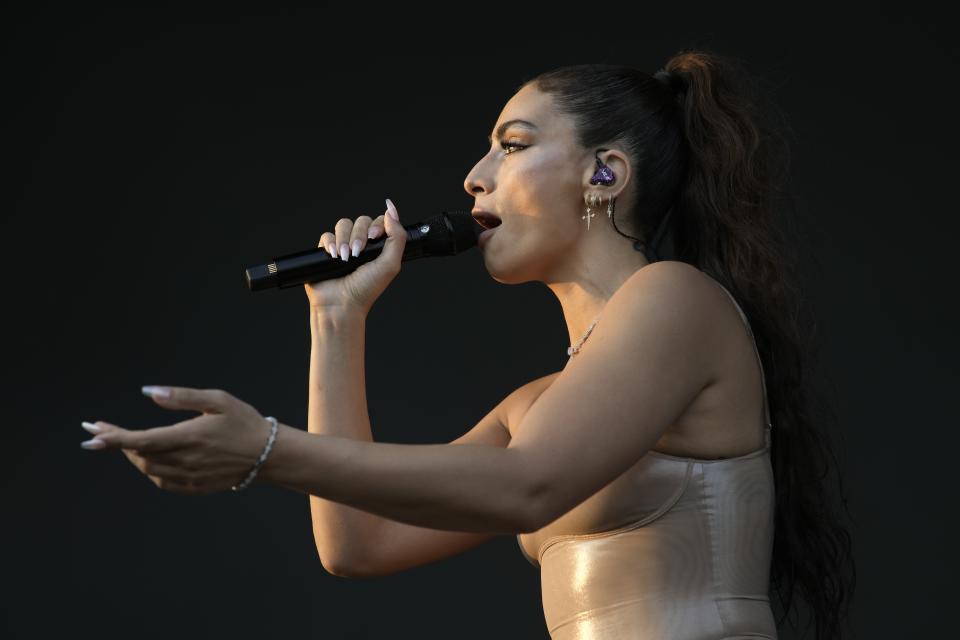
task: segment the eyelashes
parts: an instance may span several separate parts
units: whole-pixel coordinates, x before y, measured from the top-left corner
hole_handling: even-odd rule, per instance
[[[500,141],[501,148],[505,150],[505,155],[509,155],[513,153],[517,150],[521,150],[526,148],[530,145],[525,145],[517,143],[506,142]],[[513,148],[515,151],[507,151],[508,148]]]

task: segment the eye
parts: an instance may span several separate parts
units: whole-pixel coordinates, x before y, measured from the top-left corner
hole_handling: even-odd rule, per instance
[[[517,149],[521,150],[526,148],[530,145],[526,145],[515,143],[501,141],[500,144],[505,151],[505,155],[509,155],[515,151],[507,151],[508,148]]]

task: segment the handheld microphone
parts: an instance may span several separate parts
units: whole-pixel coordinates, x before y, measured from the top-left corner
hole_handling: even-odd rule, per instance
[[[245,271],[245,281],[250,291],[258,291],[270,288],[286,288],[306,283],[341,277],[350,273],[363,264],[375,259],[381,252],[388,236],[384,235],[374,240],[369,240],[357,257],[352,257],[346,262],[331,256],[324,248],[320,247],[278,257],[266,264],[249,267]],[[407,233],[407,240],[402,258],[405,261],[426,257],[454,255],[476,246],[479,234],[484,229],[467,211],[449,211],[423,221],[403,226]]]

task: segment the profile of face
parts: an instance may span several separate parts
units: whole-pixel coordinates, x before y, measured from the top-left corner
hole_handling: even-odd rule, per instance
[[[596,149],[584,149],[576,140],[574,120],[555,108],[552,96],[529,83],[511,97],[502,110],[491,137],[489,152],[469,171],[463,187],[475,199],[474,208],[495,214],[502,222],[485,240],[482,250],[488,272],[496,281],[511,284],[533,281],[549,281],[563,277],[576,251],[584,247],[584,239],[596,242],[614,233],[605,213],[608,196],[618,197],[630,177],[627,156],[614,149],[604,151],[598,157],[616,173],[617,179],[612,186],[594,186],[589,182],[596,170]],[[602,194],[604,206],[591,208],[594,214],[589,231],[585,220],[586,206],[584,198],[587,193]]]

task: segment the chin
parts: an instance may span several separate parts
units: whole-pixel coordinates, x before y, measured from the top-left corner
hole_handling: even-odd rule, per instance
[[[502,236],[494,235],[488,239],[481,250],[485,267],[491,277],[497,282],[510,285],[543,280],[538,276],[541,270],[543,255],[528,243],[516,243],[504,242],[509,239]]]
[[[512,269],[504,266],[502,262],[498,263],[496,259],[484,253],[484,264],[490,277],[499,283],[508,285],[521,284],[538,279],[527,274],[523,268],[518,268]]]

